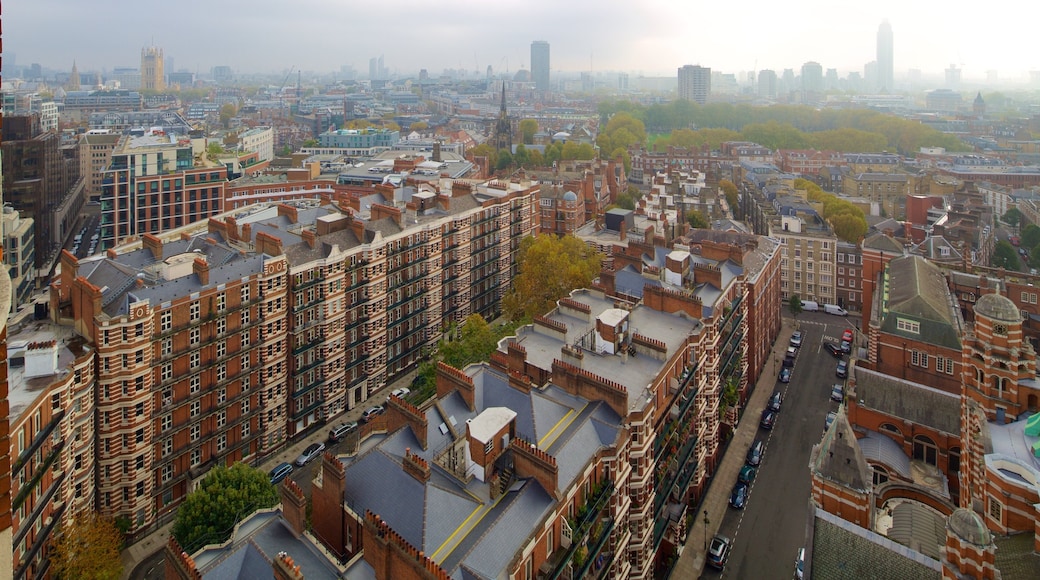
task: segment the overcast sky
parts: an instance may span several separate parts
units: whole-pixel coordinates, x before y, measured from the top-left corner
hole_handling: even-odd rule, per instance
[[[434,76],[449,68],[484,71],[490,64],[496,73],[529,67],[531,40],[547,40],[551,46],[551,69],[571,71],[620,71],[648,75],[674,75],[683,64],[698,64],[725,72],[794,68],[796,73],[804,62],[813,60],[844,75],[875,59],[877,26],[887,17],[894,31],[896,80],[912,68],[936,75],[952,63],[962,67],[964,79],[983,78],[988,70],[999,70],[1001,80],[1020,80],[1028,70],[1040,70],[1040,51],[1034,50],[1035,19],[1024,13],[1031,3],[1017,2],[999,9],[979,9],[977,3],[924,0],[756,0],[699,2],[688,0],[225,0],[20,0],[9,2],[3,13],[3,46],[5,57],[13,53],[19,66],[35,63],[62,71],[76,61],[80,70],[107,70],[117,66],[139,66],[141,48],[154,43],[173,59],[175,68],[207,73],[213,65],[228,65],[240,73],[287,70],[332,71],[349,64],[366,77],[369,57],[382,55],[391,74],[411,74],[424,67]]]

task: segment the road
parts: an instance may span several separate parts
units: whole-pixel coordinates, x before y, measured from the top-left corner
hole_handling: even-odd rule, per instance
[[[838,404],[830,401],[831,386],[842,381],[835,376],[836,361],[822,346],[824,339],[838,343],[844,328],[855,328],[852,320],[819,313],[803,313],[797,317],[804,336],[790,384],[776,383],[775,389],[785,392],[785,397],[773,431],[758,430],[758,438],[767,441],[764,456],[744,510],[729,509],[718,533],[734,540],[724,573],[708,568],[703,575],[707,578],[791,578],[797,550],[804,545],[811,487],[808,466],[811,448],[821,440],[827,412],[837,409]],[[787,341],[789,337],[781,336],[778,340]]]

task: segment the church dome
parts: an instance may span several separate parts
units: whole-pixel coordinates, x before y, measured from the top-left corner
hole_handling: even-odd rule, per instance
[[[988,546],[991,542],[991,537],[989,531],[978,515],[973,511],[963,508],[958,508],[949,516],[948,523],[949,528],[961,539],[974,545],[979,546]]]
[[[1019,310],[1011,300],[1002,295],[995,293],[982,295],[975,304],[974,310],[976,314],[995,320],[1017,323],[1021,321],[1021,314]]]
[[[579,199],[573,191],[568,191],[564,193],[563,198],[564,201],[575,202]]]

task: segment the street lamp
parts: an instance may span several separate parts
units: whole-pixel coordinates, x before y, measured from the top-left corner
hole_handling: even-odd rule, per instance
[[[707,554],[708,548],[708,526],[710,522],[709,520],[708,511],[704,509],[703,516],[703,520],[705,529],[704,536],[704,548],[705,554]]]

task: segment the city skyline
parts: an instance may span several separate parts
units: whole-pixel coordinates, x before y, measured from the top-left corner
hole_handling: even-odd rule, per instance
[[[636,12],[629,3],[581,1],[564,6],[537,3],[514,6],[463,1],[428,9],[408,0],[393,3],[394,19],[387,21],[387,6],[347,5],[329,0],[309,0],[291,12],[272,0],[259,0],[246,15],[228,5],[186,0],[178,11],[125,10],[114,0],[85,3],[68,0],[43,0],[33,3],[14,3],[7,10],[6,56],[16,55],[19,66],[37,62],[48,68],[67,70],[75,60],[82,71],[137,65],[142,47],[161,46],[179,69],[207,73],[212,66],[227,65],[239,73],[272,72],[283,70],[336,71],[346,64],[363,75],[370,57],[383,55],[392,75],[412,75],[425,68],[435,75],[448,68],[483,73],[490,65],[496,74],[530,68],[530,42],[543,39],[551,45],[553,72],[623,71],[650,76],[673,76],[678,67],[694,63],[724,72],[797,69],[810,60],[842,73],[863,72],[865,64],[876,59],[877,28],[885,18],[891,23],[895,42],[893,70],[897,84],[911,68],[936,76],[952,64],[962,68],[965,81],[984,78],[994,69],[1002,80],[1023,80],[1029,70],[1040,70],[1040,57],[983,39],[977,31],[1000,29],[1002,39],[1028,38],[1027,20],[983,12],[965,20],[955,11],[884,0],[870,4],[811,0],[794,12],[786,5],[755,1],[741,7],[740,14],[754,14],[757,25],[713,26],[713,22],[736,22],[729,6],[687,7],[661,0],[641,4]],[[295,37],[321,38],[320,49]],[[268,38],[286,39],[269,50]],[[691,29],[689,22],[706,23]]]

